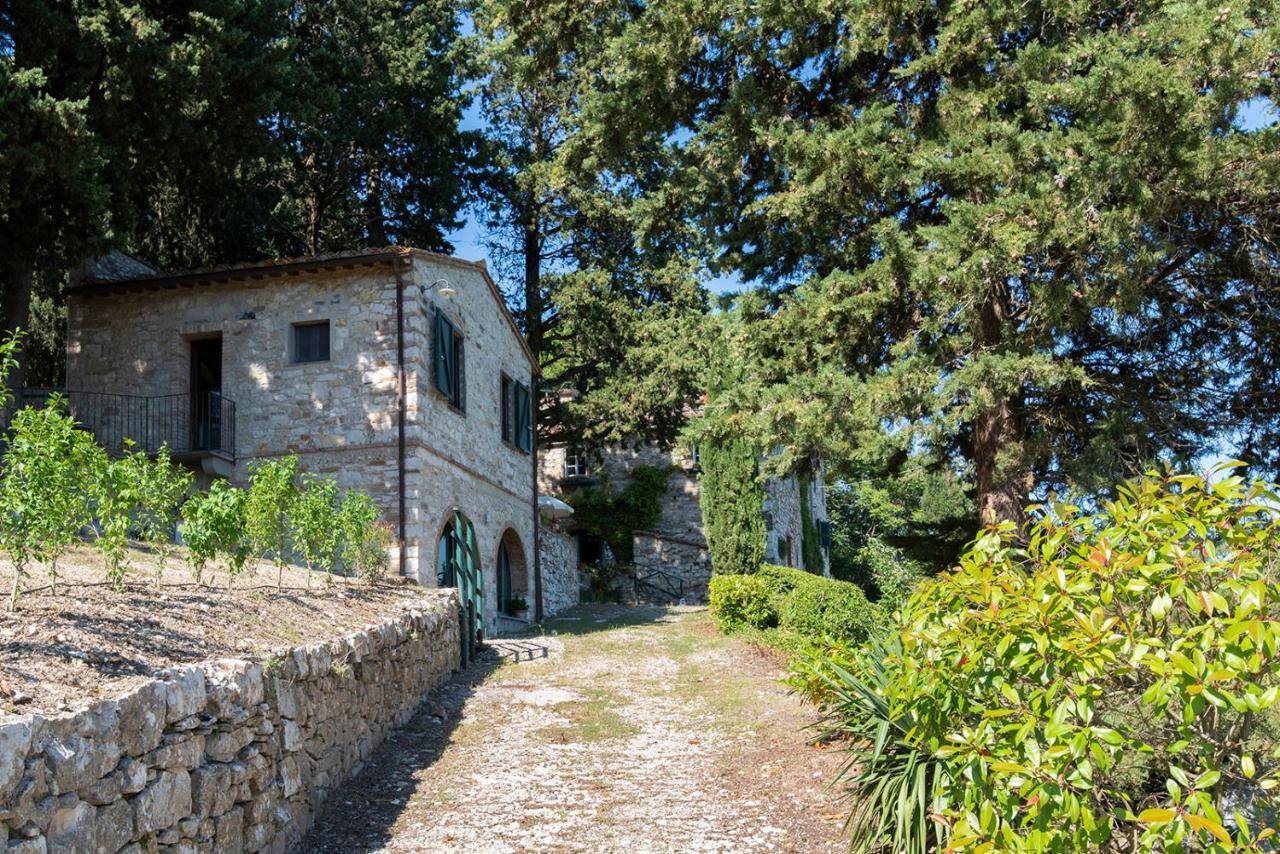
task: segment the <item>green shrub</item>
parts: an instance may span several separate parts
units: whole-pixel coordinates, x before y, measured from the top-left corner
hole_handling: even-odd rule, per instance
[[[724,575],[712,577],[709,586],[709,611],[722,631],[730,632],[745,628],[765,628],[777,624],[777,615],[773,602],[773,593],[765,581],[757,575]]]
[[[1257,727],[1280,705],[1280,589],[1275,576],[1280,533],[1274,489],[1227,476],[1213,484],[1198,476],[1153,474],[1126,486],[1096,515],[1065,504],[1036,510],[1021,540],[1011,524],[987,530],[969,547],[956,570],[921,585],[904,609],[899,630],[883,650],[824,665],[806,664],[805,678],[824,684],[812,691],[832,714],[831,728],[856,738],[846,773],[856,810],[850,822],[855,850],[924,851],[928,848],[1036,851],[1226,851],[1235,846],[1259,851],[1257,832],[1276,808],[1277,747],[1256,741]],[[1252,818],[1225,810],[1248,799],[1254,804]]]
[[[779,614],[779,623],[782,627],[815,639],[829,636],[855,642],[864,640],[882,624],[881,612],[876,606],[868,602],[862,590],[851,583],[815,577],[822,583],[798,585],[783,601]]]
[[[926,574],[920,563],[909,558],[900,550],[875,537],[870,537],[856,552],[856,557],[879,593],[879,602],[884,611],[891,613],[901,607]]]
[[[851,583],[830,579],[795,568],[766,565],[754,574],[717,576],[712,579],[710,589],[710,610],[723,630],[732,631],[745,627],[762,628],[775,625],[794,637],[816,642],[828,635],[853,642],[862,641],[883,622],[880,610],[867,601],[861,589]]]

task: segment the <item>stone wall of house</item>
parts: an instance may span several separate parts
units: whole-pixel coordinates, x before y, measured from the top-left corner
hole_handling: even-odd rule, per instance
[[[706,579],[710,573],[700,502],[700,472],[694,462],[677,449],[663,449],[653,444],[636,447],[610,447],[592,452],[588,476],[568,479],[564,477],[565,446],[554,445],[540,449],[538,478],[540,491],[565,497],[572,504],[572,489],[579,485],[589,486],[607,483],[613,489],[622,489],[628,482],[636,467],[671,465],[672,472],[661,500],[661,518],[649,531],[637,532],[633,542],[636,566],[663,570],[681,579],[699,597],[705,597]],[[766,527],[766,561],[799,567],[803,565],[804,528],[802,518],[801,488],[808,488],[809,512],[816,531],[827,515],[823,470],[820,461],[813,476],[802,479],[796,476],[768,479],[764,485],[765,501],[762,509]],[[830,554],[823,549],[823,573],[830,575]]]
[[[633,537],[633,546],[638,596],[653,601],[695,603],[705,602],[711,571],[710,554],[704,542],[689,540],[678,540],[648,532],[640,532]]]
[[[191,386],[191,341],[212,336],[222,337],[222,394],[236,404],[237,461],[231,479],[244,483],[252,460],[297,453],[303,471],[333,474],[343,488],[359,488],[375,498],[390,523],[399,524],[396,275],[387,263],[361,265],[355,258],[350,269],[271,275],[175,288],[90,296],[76,293],[68,302],[68,387],[147,396],[188,394]],[[415,252],[410,267],[402,271],[406,369],[405,574],[426,585],[436,585],[437,540],[456,509],[474,525],[486,587],[485,626],[491,632],[497,612],[495,567],[498,543],[505,536],[527,567],[533,565],[534,475],[532,458],[502,438],[500,384],[503,374],[531,386],[532,364],[482,265]],[[437,306],[451,318],[463,335],[465,408],[455,410],[436,389],[432,379],[432,312]],[[330,360],[298,364],[290,352],[293,325],[327,320],[330,324]],[[448,282],[453,295],[441,294],[441,280]]]
[[[285,852],[297,847],[327,797],[355,772],[390,731],[407,722],[426,694],[459,665],[457,597],[438,593],[397,617],[330,642],[288,649],[264,662],[230,659],[170,669],[118,698],[96,702],[84,710],[54,715],[31,715],[0,720],[0,848],[8,854],[187,852]]]
[[[564,530],[561,522],[542,517],[539,535],[539,548],[541,564],[544,616],[552,616],[579,604],[581,584],[578,555],[578,545],[576,537]]]
[[[765,561],[779,565],[798,567],[803,567],[802,553],[803,531],[799,481],[794,475],[782,478],[771,478],[764,483],[764,514],[767,533]]]

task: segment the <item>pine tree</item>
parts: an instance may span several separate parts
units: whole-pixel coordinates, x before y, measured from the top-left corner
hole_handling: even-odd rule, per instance
[[[743,428],[804,453],[815,441],[848,470],[892,473],[909,457],[972,484],[980,520],[1019,519],[1030,496],[1064,486],[1099,488],[1159,457],[1187,459],[1219,440],[1256,462],[1277,465],[1280,400],[1274,394],[1280,344],[1277,242],[1280,128],[1244,131],[1236,121],[1243,104],[1277,97],[1275,9],[1273,3],[942,3],[912,0],[891,5],[848,2],[759,7],[745,17],[727,2],[655,4],[606,49],[612,71],[595,82],[580,144],[622,180],[680,157],[659,197],[703,225],[727,263],[784,295],[758,314],[749,336],[754,392],[742,394]],[[655,137],[667,143],[660,161],[643,156]]]
[[[640,194],[623,187],[610,186],[584,162],[565,169],[564,159],[589,158],[589,153],[566,150],[566,143],[575,137],[588,80],[605,69],[599,64],[606,39],[619,33],[636,9],[629,3],[585,4],[551,0],[530,3],[484,0],[473,5],[472,16],[485,48],[481,105],[488,129],[489,167],[481,209],[499,272],[510,285],[507,296],[542,367],[547,396],[539,418],[540,435],[562,441],[595,444],[643,439],[671,442],[683,424],[689,404],[696,399],[703,368],[697,327],[705,306],[698,262],[685,254],[679,235],[687,226],[675,220],[661,220],[635,203]],[[578,394],[559,396],[561,388]]]

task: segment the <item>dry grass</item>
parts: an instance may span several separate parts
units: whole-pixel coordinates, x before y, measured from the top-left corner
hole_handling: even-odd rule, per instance
[[[0,612],[0,714],[56,710],[115,694],[163,667],[221,657],[264,657],[281,647],[327,639],[377,621],[399,611],[409,601],[438,593],[404,584],[373,586],[339,579],[328,587],[323,575],[309,574],[300,568],[285,568],[283,590],[277,590],[275,565],[261,565],[256,574],[240,576],[229,591],[224,573],[205,573],[206,586],[195,585],[181,557],[173,558],[157,579],[158,559],[140,548],[131,551],[132,574],[120,590],[106,584],[100,557],[88,547],[75,549],[64,559],[56,596],[47,577],[37,571],[27,582],[33,589],[20,599],[16,613]],[[12,566],[0,562],[0,591],[12,584]]]

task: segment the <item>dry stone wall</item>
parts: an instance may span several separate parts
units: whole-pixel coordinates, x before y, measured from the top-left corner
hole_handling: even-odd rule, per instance
[[[96,702],[84,710],[55,715],[31,715],[0,720],[0,847],[6,854],[188,852],[286,852],[297,846],[327,797],[359,767],[389,732],[407,722],[427,693],[459,665],[457,599],[452,593],[433,596],[394,618],[330,642],[284,650],[264,662],[230,659],[171,669],[118,698]]]
[[[563,529],[561,523],[544,518],[540,522],[539,548],[541,561],[544,615],[553,616],[579,604],[581,585],[577,541],[575,537]]]

